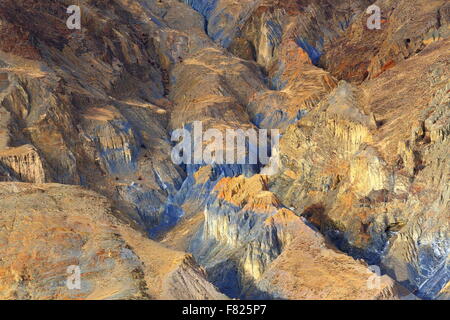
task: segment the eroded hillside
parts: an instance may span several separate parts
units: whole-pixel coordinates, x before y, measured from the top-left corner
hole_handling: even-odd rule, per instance
[[[327,0],[287,1],[269,0],[80,0],[81,30],[71,30],[65,25],[71,0],[2,0],[0,10],[0,299],[210,299],[243,298],[312,299],[448,299],[450,232],[450,159],[449,2],[444,0],[380,0],[375,3],[382,10],[381,30],[367,29],[369,0]],[[264,164],[174,164],[172,132],[183,127],[190,131],[199,120],[205,129],[229,130],[274,129],[281,131],[280,145],[270,153],[278,159],[276,174],[268,175]],[[67,266],[76,265],[81,269],[82,289],[73,291],[66,288]],[[374,275],[372,265],[382,270]]]

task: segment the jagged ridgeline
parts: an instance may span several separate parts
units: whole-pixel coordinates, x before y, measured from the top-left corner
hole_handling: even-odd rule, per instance
[[[1,0],[0,11],[0,299],[449,299],[450,200],[450,91],[449,68],[450,4],[445,0],[318,0],[183,0]],[[234,139],[243,141],[245,160],[257,149],[243,133],[271,132],[265,155],[268,161],[244,162],[217,161],[219,155],[241,150],[221,143],[211,154],[214,161],[205,161],[201,142],[210,145],[213,139],[202,130],[223,134],[239,132]],[[202,161],[173,161],[179,130],[202,132],[191,157]]]

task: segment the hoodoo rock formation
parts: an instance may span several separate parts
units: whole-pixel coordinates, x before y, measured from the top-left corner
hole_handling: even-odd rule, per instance
[[[450,152],[450,3],[445,0],[379,0],[374,3],[381,10],[380,29],[367,28],[372,0],[79,0],[81,30],[67,27],[69,0],[1,0],[0,5],[0,299],[450,299]],[[224,134],[231,130],[280,130],[280,145],[270,145],[269,155],[278,168],[273,173],[266,163],[175,163],[172,158],[174,130],[184,129],[192,133],[200,121],[204,130],[215,129]],[[80,271],[80,288],[71,289],[67,282],[71,266]],[[225,145],[215,150],[215,155],[231,150]]]

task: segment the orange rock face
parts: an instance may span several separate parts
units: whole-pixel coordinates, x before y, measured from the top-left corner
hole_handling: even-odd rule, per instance
[[[0,298],[5,299],[218,299],[224,298],[213,286],[206,281],[204,273],[195,263],[190,255],[170,250],[150,240],[121,220],[123,216],[111,206],[108,200],[92,192],[81,188],[54,184],[44,185],[34,185],[19,183],[5,183],[0,186],[0,227],[2,231],[0,238],[2,259],[0,263]],[[73,288],[68,285],[72,272],[67,272],[70,266],[80,267],[80,288]],[[184,291],[179,288],[179,281],[190,283]]]

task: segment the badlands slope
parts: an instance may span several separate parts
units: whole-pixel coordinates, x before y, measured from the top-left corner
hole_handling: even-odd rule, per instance
[[[368,30],[366,9],[373,2],[365,0],[108,0],[80,0],[82,30],[70,30],[66,27],[68,0],[1,0],[0,7],[0,299],[8,299],[378,299],[449,299],[450,200],[450,108],[449,56],[450,6],[446,0],[376,0],[382,12],[381,30]],[[193,122],[201,120],[205,129],[279,129],[282,134],[279,149],[279,171],[268,177],[262,165],[176,165],[171,159],[173,129],[192,128]],[[74,265],[81,267],[81,290],[69,290],[66,285],[67,267]]]

